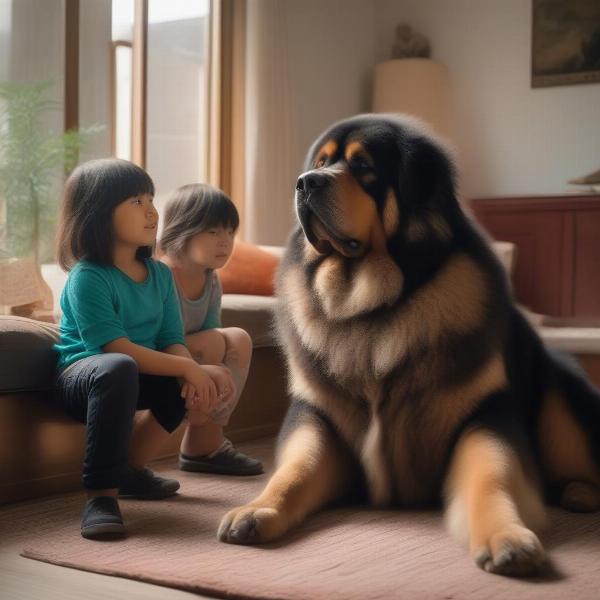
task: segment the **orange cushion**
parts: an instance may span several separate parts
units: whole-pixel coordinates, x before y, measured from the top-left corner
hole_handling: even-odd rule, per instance
[[[279,258],[253,244],[236,240],[232,254],[226,265],[217,271],[222,284],[224,293],[263,295],[274,295],[274,276],[279,263]]]

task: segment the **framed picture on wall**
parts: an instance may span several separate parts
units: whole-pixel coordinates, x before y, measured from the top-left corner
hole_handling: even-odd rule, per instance
[[[533,7],[532,30],[532,87],[540,87],[600,82],[600,0],[532,0]]]

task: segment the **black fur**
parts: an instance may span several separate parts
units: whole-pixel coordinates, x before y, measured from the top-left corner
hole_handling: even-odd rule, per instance
[[[390,410],[390,404],[400,411],[402,401],[415,403],[415,415],[426,415],[427,407],[423,387],[451,388],[470,380],[495,352],[503,356],[508,378],[508,386],[481,399],[470,414],[459,423],[449,440],[437,474],[432,475],[432,490],[438,498],[448,458],[459,435],[468,427],[484,427],[492,430],[516,447],[543,477],[536,440],[539,413],[544,396],[551,390],[558,391],[589,438],[596,461],[600,466],[600,395],[577,366],[544,346],[537,334],[515,306],[507,276],[483,234],[463,211],[456,198],[454,168],[445,150],[425,134],[406,126],[392,117],[366,115],[349,119],[333,126],[316,141],[308,154],[305,171],[315,169],[315,155],[327,140],[334,140],[339,147],[324,167],[344,161],[343,149],[348,140],[359,139],[375,163],[375,179],[363,185],[381,215],[390,188],[398,200],[400,217],[397,231],[387,241],[387,251],[401,270],[405,281],[402,292],[392,305],[382,305],[353,317],[355,323],[385,323],[426,285],[436,277],[452,257],[464,253],[475,261],[485,275],[488,302],[477,325],[469,333],[448,335],[441,338],[433,356],[431,347],[412,347],[381,383],[385,391],[380,410]],[[345,397],[348,403],[364,412],[365,428],[369,418],[368,405],[361,394],[360,377],[344,381],[329,372],[323,354],[306,347],[295,330],[289,308],[282,304],[277,320],[279,331],[301,361],[303,370],[311,375],[322,387]],[[318,298],[311,291],[316,271],[327,258],[325,254],[307,261],[302,250],[304,232],[300,226],[292,233],[280,270],[278,287],[280,292],[288,269],[301,265],[306,278],[306,293],[316,314],[322,313]],[[334,420],[297,397],[292,402],[281,440],[304,418],[319,418],[332,432],[340,433]],[[411,218],[427,219],[433,215],[441,216],[451,232],[449,237],[440,236],[432,227],[417,241],[407,239],[407,226]],[[432,361],[430,380],[416,380],[411,374],[425,361]],[[421,464],[419,433],[416,429],[414,447],[415,469]],[[360,259],[348,258],[344,276],[351,278]],[[393,397],[399,381],[406,391],[404,398]],[[385,433],[388,439],[397,433],[388,429]]]

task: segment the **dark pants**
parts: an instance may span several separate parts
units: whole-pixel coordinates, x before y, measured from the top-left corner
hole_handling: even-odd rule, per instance
[[[136,410],[149,409],[157,421],[166,431],[171,432],[180,424],[185,414],[185,403],[180,394],[177,378],[139,374],[136,362],[127,355],[115,353],[103,353],[80,360],[58,376],[55,393],[56,402],[72,417],[86,425],[86,446],[82,480],[86,489],[110,489],[118,487],[128,463],[128,456],[134,417]]]

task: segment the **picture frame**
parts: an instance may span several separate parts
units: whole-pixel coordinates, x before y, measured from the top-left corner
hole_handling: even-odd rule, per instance
[[[588,83],[600,83],[600,0],[532,0],[532,42],[531,65],[531,84],[533,88]]]

